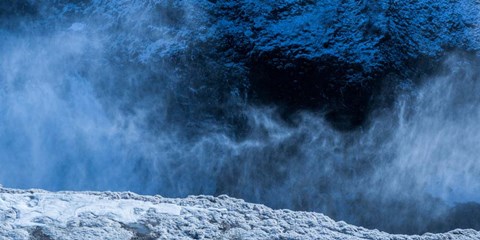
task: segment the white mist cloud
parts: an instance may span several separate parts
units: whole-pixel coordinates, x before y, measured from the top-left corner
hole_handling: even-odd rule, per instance
[[[398,181],[398,186],[390,186],[394,188],[402,188],[402,178],[413,178],[416,182],[415,189],[407,189],[411,191],[425,191],[450,203],[459,202],[480,201],[480,184],[479,180],[480,168],[479,162],[480,158],[480,129],[477,125],[480,121],[480,87],[478,71],[478,64],[469,59],[454,54],[444,63],[445,73],[426,79],[425,84],[416,92],[413,100],[399,101],[398,105],[400,121],[395,130],[393,140],[395,156],[390,169],[391,176]]]

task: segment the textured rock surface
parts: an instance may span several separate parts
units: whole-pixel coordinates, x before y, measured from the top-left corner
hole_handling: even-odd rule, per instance
[[[158,196],[142,196],[127,192],[120,193],[108,192],[50,192],[39,190],[20,190],[0,188],[0,239],[7,239],[182,239],[406,239],[480,239],[480,233],[472,230],[456,230],[442,234],[427,234],[420,236],[392,235],[376,230],[370,230],[340,222],[336,222],[321,214],[286,210],[273,210],[262,205],[253,204],[224,196],[215,197],[207,196],[193,196],[183,199],[171,199]]]
[[[479,5],[477,1],[402,1],[387,0],[374,2],[353,0],[335,1],[217,1],[220,11],[219,15],[226,26],[221,32],[233,39],[227,54],[244,60],[250,72],[251,96],[263,103],[280,103],[296,110],[300,108],[326,109],[332,122],[348,127],[361,125],[374,101],[382,94],[392,95],[399,83],[403,84],[411,78],[426,71],[435,70],[436,64],[446,52],[453,50],[476,51],[479,47],[479,36],[478,19]]]
[[[288,59],[294,58],[315,59],[327,56],[332,56],[345,62],[360,64],[366,72],[372,69],[385,67],[384,65],[391,62],[402,64],[402,58],[416,58],[422,55],[434,56],[449,48],[472,49],[478,49],[479,34],[478,23],[478,2],[469,0],[455,1],[399,1],[386,0],[373,2],[353,0],[333,1],[257,1],[245,0],[237,2],[228,0],[216,2],[223,11],[221,15],[231,21],[231,25],[225,30],[234,34],[243,33],[247,42],[254,45],[252,50],[253,54],[261,55],[267,52],[278,50]]]
[[[248,100],[258,101],[263,104],[281,104],[293,110],[304,109],[326,109],[334,120],[348,119],[346,125],[359,126],[368,113],[372,99],[380,95],[378,88],[385,85],[394,86],[399,82],[392,83],[392,75],[404,82],[415,75],[435,68],[445,53],[455,50],[466,51],[478,51],[480,39],[479,21],[480,4],[476,0],[407,1],[385,0],[375,2],[354,0],[323,1],[307,0],[258,1],[248,0],[235,1],[225,0],[212,1],[168,0],[102,1],[57,1],[53,3],[39,3],[25,0],[20,2],[0,5],[0,17],[9,18],[7,29],[28,31],[35,31],[35,27],[42,32],[70,30],[82,32],[106,45],[102,51],[109,62],[132,69],[143,69],[143,75],[137,78],[177,79],[180,86],[193,90],[173,94],[172,101],[183,102],[182,98],[199,99],[206,96],[212,96],[212,105],[219,105],[231,98],[238,98],[244,91]],[[218,107],[198,106],[202,111],[189,110],[195,114],[214,115],[224,110]],[[136,85],[151,84],[152,80],[140,82]]]
[[[452,49],[479,50],[480,32],[478,25],[480,5],[475,0],[442,1],[406,1],[384,0],[375,2],[352,0],[325,1],[305,0],[259,1],[247,0],[235,1],[225,0],[211,1],[169,0],[101,1],[57,1],[53,3],[38,3],[25,0],[14,3],[2,3],[0,17],[17,17],[27,22],[33,19],[49,28],[53,25],[59,30],[81,20],[87,31],[94,30],[105,33],[116,52],[120,51],[132,62],[146,63],[159,60],[180,52],[207,51],[212,49],[197,48],[201,43],[217,45],[221,51],[216,54],[224,55],[238,63],[248,58],[261,58],[279,68],[291,68],[300,63],[296,60],[313,61],[317,64],[328,64],[327,60],[334,60],[353,67],[345,80],[351,82],[366,80],[365,76],[358,76],[360,70],[365,73],[403,68],[410,61],[426,57],[434,57]],[[278,58],[264,58],[275,54]]]

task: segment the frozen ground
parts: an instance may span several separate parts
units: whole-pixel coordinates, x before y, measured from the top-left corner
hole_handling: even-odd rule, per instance
[[[253,204],[224,196],[215,197],[207,196],[193,196],[183,199],[172,199],[159,196],[142,196],[127,192],[120,193],[110,192],[49,192],[41,190],[21,190],[0,188],[0,239],[7,239],[480,239],[480,232],[472,230],[456,230],[442,234],[427,234],[420,236],[392,235],[376,230],[370,230],[335,221],[319,213],[297,212],[286,210],[273,210],[262,205]]]

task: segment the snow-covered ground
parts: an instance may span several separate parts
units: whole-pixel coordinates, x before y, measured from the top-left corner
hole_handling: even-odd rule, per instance
[[[0,188],[0,239],[7,239],[480,239],[480,232],[472,230],[456,230],[442,234],[427,234],[420,236],[392,235],[376,230],[370,230],[335,221],[319,213],[301,212],[286,210],[273,210],[262,205],[253,204],[225,196],[214,197],[208,196],[193,196],[182,199],[172,199],[159,196],[142,196],[127,192],[49,192],[41,190],[21,190]]]

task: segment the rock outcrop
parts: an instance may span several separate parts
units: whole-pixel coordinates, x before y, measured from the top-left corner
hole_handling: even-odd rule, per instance
[[[456,230],[441,234],[425,234],[421,236],[392,235],[376,230],[371,230],[350,225],[344,222],[336,222],[319,213],[297,212],[286,210],[273,210],[262,205],[247,203],[242,200],[234,199],[224,195],[219,197],[205,196],[193,196],[182,199],[172,199],[159,196],[142,196],[127,192],[49,192],[41,190],[21,190],[0,188],[0,239],[36,239],[40,240],[73,239],[234,239],[399,239],[403,240],[414,239],[418,240],[449,239],[480,239],[480,233],[473,230]]]

